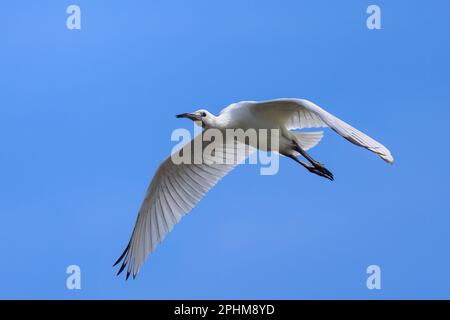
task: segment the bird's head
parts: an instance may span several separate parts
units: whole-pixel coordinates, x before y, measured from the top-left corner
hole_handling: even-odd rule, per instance
[[[213,122],[215,118],[215,116],[205,109],[200,109],[191,113],[184,113],[176,115],[177,118],[186,118],[190,119],[195,122],[199,125],[203,127],[203,128],[212,127]]]

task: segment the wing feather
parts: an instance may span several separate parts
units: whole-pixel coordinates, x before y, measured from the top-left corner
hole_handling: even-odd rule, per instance
[[[312,102],[304,99],[276,99],[272,100],[259,102],[246,102],[247,106],[254,112],[261,112],[278,122],[289,130],[317,127],[328,127],[352,143],[367,149],[375,153],[387,162],[392,164],[394,160],[389,150],[382,144],[326,111]]]
[[[232,162],[218,163],[213,162],[197,164],[174,164],[171,157],[167,158],[159,167],[147,191],[139,212],[128,246],[115,264],[122,262],[118,275],[127,267],[127,278],[131,275],[135,277],[146,258],[173,228],[176,223],[195,206],[206,193],[238,164],[244,160],[253,150],[248,148],[244,154],[239,152],[241,145],[235,141],[235,145],[220,145],[216,143],[216,147],[222,149],[223,155],[222,160],[230,159],[237,159]],[[189,159],[200,158],[195,154],[195,140],[200,139],[204,149],[210,142],[204,141],[201,134],[177,152],[191,152],[193,156]],[[241,155],[241,157],[236,158],[234,154]]]

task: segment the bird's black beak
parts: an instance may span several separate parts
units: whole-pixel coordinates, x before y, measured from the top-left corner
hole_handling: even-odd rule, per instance
[[[184,113],[176,115],[176,118],[187,118],[189,114],[187,113]]]
[[[193,113],[184,113],[176,115],[176,118],[186,118],[196,121],[196,120],[200,120],[200,117],[197,115]]]

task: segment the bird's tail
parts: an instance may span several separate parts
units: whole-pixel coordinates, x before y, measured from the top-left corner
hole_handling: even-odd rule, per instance
[[[317,145],[321,140],[325,132],[321,131],[316,131],[318,132],[291,132],[295,137],[297,142],[304,151],[308,150]]]

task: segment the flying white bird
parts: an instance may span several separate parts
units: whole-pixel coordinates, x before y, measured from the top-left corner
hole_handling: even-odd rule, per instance
[[[216,116],[203,109],[194,112],[177,115],[178,118],[188,118],[198,123],[205,129],[215,128],[221,130],[232,129],[279,130],[278,153],[293,159],[311,172],[328,179],[333,180],[332,173],[305,152],[320,142],[324,132],[293,132],[292,130],[307,128],[329,127],[343,137],[354,144],[365,148],[375,153],[388,163],[392,164],[394,160],[389,150],[381,144],[308,100],[300,99],[276,99],[263,102],[245,101],[229,105]],[[147,257],[172,229],[175,224],[196,205],[209,189],[210,189],[244,159],[238,159],[233,163],[225,163],[221,164],[207,163],[175,164],[169,156],[158,168],[149,187],[139,211],[136,223],[129,242],[123,253],[116,262],[114,266],[123,261],[118,273],[119,274],[127,267],[127,280],[131,273],[135,277]],[[202,139],[202,134],[201,133],[179,151],[190,153],[194,150],[193,145],[197,139]],[[224,153],[236,153],[236,148],[229,148],[224,146]],[[235,144],[245,145],[246,141],[239,141]],[[303,156],[307,162],[298,159],[297,156]],[[247,151],[242,157],[249,156]]]

